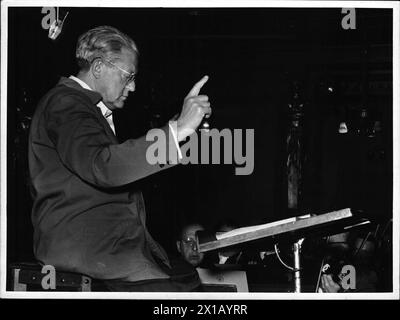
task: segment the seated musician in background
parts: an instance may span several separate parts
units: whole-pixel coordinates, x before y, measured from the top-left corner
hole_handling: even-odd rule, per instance
[[[332,273],[323,274],[321,277],[319,292],[333,293],[342,292],[376,292],[378,285],[378,278],[376,270],[376,246],[375,239],[369,235],[357,235],[341,234],[344,241],[330,244],[335,247],[332,255],[332,250],[328,255],[329,259],[340,266],[340,270]],[[355,288],[345,289],[340,276],[344,274],[343,269],[346,265],[354,266],[355,274]],[[340,273],[338,275],[334,273]]]
[[[204,258],[204,253],[200,253],[198,250],[196,235],[196,232],[204,230],[204,227],[199,224],[195,223],[193,224],[189,224],[183,227],[180,233],[179,238],[176,242],[177,249],[183,259],[194,267],[198,267],[202,262]]]

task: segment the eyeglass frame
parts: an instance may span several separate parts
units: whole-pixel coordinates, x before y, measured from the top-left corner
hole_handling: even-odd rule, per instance
[[[197,251],[198,249],[198,245],[196,240],[192,238],[188,237],[187,238],[181,239],[182,243],[185,245],[190,245],[190,248],[193,250]]]
[[[136,73],[134,72],[131,73],[118,66],[109,60],[99,56],[100,57],[94,57],[96,58],[92,59],[92,63],[97,59],[99,59],[103,60],[107,62],[121,71],[126,74],[128,74],[128,78],[125,80],[126,84],[124,85],[128,85],[134,81],[135,81],[136,75]]]

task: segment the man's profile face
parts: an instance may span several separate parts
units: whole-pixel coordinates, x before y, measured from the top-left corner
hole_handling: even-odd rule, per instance
[[[190,226],[185,229],[182,235],[182,239],[177,242],[177,246],[178,250],[181,254],[184,259],[193,266],[196,267],[201,263],[204,257],[204,253],[199,253],[197,245],[196,234],[197,231],[204,230],[201,226],[196,225],[194,226]]]
[[[99,80],[98,90],[102,96],[104,103],[112,110],[123,108],[125,101],[127,98],[129,93],[135,91],[135,81],[128,82],[127,80],[129,76],[127,73],[121,70],[122,69],[130,73],[135,73],[137,68],[137,55],[132,51],[122,47],[119,59],[112,62],[112,64],[104,61],[103,71]]]

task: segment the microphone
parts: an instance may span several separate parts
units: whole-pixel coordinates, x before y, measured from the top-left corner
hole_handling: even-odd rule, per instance
[[[52,23],[49,29],[48,37],[52,40],[56,40],[57,38],[60,34],[62,30],[64,22],[69,13],[68,11],[62,20],[60,20],[59,17],[59,9],[57,6],[57,14],[56,18]]]

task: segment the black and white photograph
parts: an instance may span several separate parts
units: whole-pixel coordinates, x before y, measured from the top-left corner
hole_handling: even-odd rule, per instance
[[[207,304],[207,300],[332,299],[399,299],[399,97],[399,3],[392,1],[261,1],[231,2],[215,1],[8,1],[1,2],[1,294],[2,298],[176,300],[205,300],[194,309],[166,304],[152,308],[152,315],[189,318],[193,315],[248,315],[248,305],[239,303]]]

